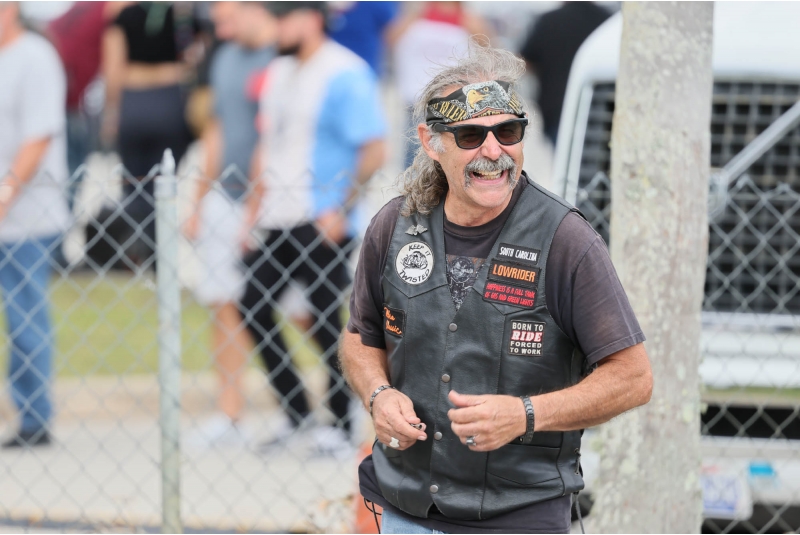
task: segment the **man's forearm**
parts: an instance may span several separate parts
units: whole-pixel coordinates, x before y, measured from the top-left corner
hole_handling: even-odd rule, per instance
[[[17,153],[10,169],[6,170],[2,170],[4,174],[0,183],[0,202],[6,207],[10,206],[16,198],[24,185],[32,179],[40,165],[50,143],[50,137],[25,142],[21,147]]]
[[[386,157],[386,151],[385,142],[381,139],[377,139],[364,144],[359,151],[359,157],[353,184],[349,192],[345,201],[345,209],[348,210],[352,209],[359,197],[363,194],[364,186],[377,171],[384,165]]]
[[[202,137],[203,144],[205,153],[204,170],[195,192],[195,209],[199,209],[200,203],[211,188],[214,180],[216,180],[220,172],[220,163],[222,138],[218,123],[215,119],[206,129]]]
[[[649,402],[652,389],[652,376],[648,359],[643,344],[638,344],[609,356],[602,360],[598,368],[578,384],[563,390],[531,397],[535,412],[535,431],[565,431],[582,429],[601,424],[626,411]]]
[[[354,392],[358,394],[364,405],[368,410],[369,398],[374,390],[383,384],[390,384],[389,377],[388,359],[385,350],[364,345],[361,341],[359,334],[354,334],[344,329],[340,338],[339,351],[340,365],[346,380]]]

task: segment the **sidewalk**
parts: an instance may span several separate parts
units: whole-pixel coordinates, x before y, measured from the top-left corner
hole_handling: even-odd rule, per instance
[[[116,529],[144,530],[161,525],[160,436],[158,426],[158,388],[156,376],[59,379],[55,388],[56,406],[61,409],[54,425],[55,445],[30,451],[0,451],[0,529],[41,531],[34,525],[27,528],[27,522],[50,524],[75,525],[75,531],[112,531]],[[276,407],[262,374],[251,369],[245,381],[250,406],[243,426],[251,431],[255,439],[245,446],[202,451],[184,447],[181,472],[182,516],[187,531],[310,532],[350,532],[350,496],[356,491],[356,459],[344,461],[311,457],[303,444],[262,455],[254,446],[267,435]],[[183,434],[209,414],[208,408],[213,406],[214,375],[203,373],[183,376]],[[319,391],[326,377],[316,372],[306,378],[312,390]],[[0,408],[3,424],[10,422],[8,406]]]

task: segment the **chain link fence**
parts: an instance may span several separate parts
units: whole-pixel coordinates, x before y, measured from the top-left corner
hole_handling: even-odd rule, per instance
[[[703,474],[704,533],[783,533],[800,531],[800,254],[800,95],[797,83],[717,81],[714,88],[711,131],[711,162],[716,171],[711,181],[709,243],[701,345]],[[579,170],[576,174],[576,204],[599,233],[608,241],[611,210],[610,150],[608,146],[614,109],[614,83],[597,83],[593,88]],[[591,467],[598,457],[584,458],[591,489]]]
[[[49,432],[50,446],[0,449],[0,524],[12,529],[105,530],[170,530],[298,532],[352,532],[359,446],[370,437],[370,424],[358,400],[352,398],[336,367],[336,341],[347,316],[350,282],[359,244],[355,237],[334,242],[324,238],[308,223],[279,231],[242,233],[246,200],[234,201],[216,181],[204,199],[199,228],[189,240],[184,232],[193,212],[193,198],[203,182],[191,156],[175,177],[168,159],[144,178],[131,177],[113,158],[95,154],[70,180],[75,191],[74,223],[63,239],[37,245],[36,267],[51,267],[52,279],[41,287],[41,301],[32,304],[13,298],[33,282],[17,250],[5,250],[0,272],[16,269],[22,276],[17,287],[4,287],[4,297],[11,302],[0,360],[17,373],[0,390],[0,432],[5,439],[17,431],[23,413]],[[351,237],[363,232],[365,209],[356,207]],[[365,193],[381,202],[383,177],[376,177]],[[19,383],[32,373],[38,382],[31,392]],[[19,342],[27,333],[41,343],[29,349]],[[52,182],[41,186],[65,193],[70,187]],[[240,415],[234,427],[222,409]],[[53,417],[41,406],[50,396]],[[52,330],[41,321],[49,308]]]
[[[48,184],[62,193],[75,190],[74,223],[62,242],[40,243],[31,267],[19,262],[19,247],[5,248],[0,268],[29,274],[3,290],[12,305],[4,311],[6,344],[0,350],[6,368],[22,354],[39,354],[49,335],[37,324],[43,306],[27,306],[21,296],[44,257],[54,273],[45,293],[52,322],[52,371],[37,369],[32,398],[42,395],[47,374],[52,373],[53,418],[48,422],[53,444],[39,449],[0,449],[0,525],[15,530],[156,530],[164,526],[189,530],[351,532],[359,445],[371,437],[368,419],[358,403],[353,403],[332,363],[331,339],[345,321],[350,279],[358,251],[358,239],[332,244],[310,230],[240,234],[247,202],[231,200],[216,180],[202,207],[205,215],[192,239],[186,238],[196,190],[203,185],[196,154],[188,157],[171,180],[170,165],[156,166],[146,178],[134,178],[110,156],[95,155],[64,185]],[[800,330],[798,321],[800,225],[800,131],[796,125],[774,136],[756,158],[726,182],[711,221],[702,346],[704,531],[717,533],[797,531],[800,526]],[[717,85],[712,129],[712,164],[721,169],[789,110],[797,96],[791,87],[743,88]],[[611,211],[607,145],[613,107],[613,84],[595,86],[575,202],[606,240]],[[350,233],[357,237],[363,231],[366,215],[391,197],[388,175],[373,178],[365,193],[368,206]],[[20,411],[8,381],[0,395],[0,432],[4,438],[16,430]],[[235,296],[237,319],[227,317],[214,291]],[[225,426],[220,407],[242,413],[235,430]],[[594,458],[588,450],[584,459],[590,497]],[[14,345],[32,328],[32,348]],[[247,280],[260,298],[248,302]],[[224,173],[246,183],[236,168]],[[350,427],[344,445],[337,431]],[[232,357],[223,363],[219,353],[230,350]],[[156,239],[156,222],[166,226]],[[290,200],[297,191],[278,192]],[[296,431],[290,422],[304,422]]]

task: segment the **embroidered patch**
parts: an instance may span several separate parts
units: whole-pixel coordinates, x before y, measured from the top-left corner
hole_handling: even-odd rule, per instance
[[[412,242],[402,247],[397,255],[395,263],[396,271],[399,276],[404,282],[414,285],[420,284],[426,281],[430,276],[432,272],[434,264],[434,258],[430,248],[425,242]]]
[[[405,321],[405,311],[389,307],[384,305],[383,313],[385,322],[384,323],[384,330],[389,333],[400,337],[404,337]]]
[[[506,260],[510,260],[531,265],[537,265],[540,254],[540,250],[533,249],[520,246],[512,245],[501,243],[499,247],[497,257]]]
[[[536,289],[538,282],[538,278],[540,269],[528,267],[515,263],[505,262],[497,260],[492,260],[489,269],[488,278],[491,280],[510,282],[531,288]]]
[[[541,322],[525,321],[512,321],[509,339],[509,353],[514,355],[531,356],[542,356],[542,350],[545,324]]]
[[[484,291],[483,300],[517,306],[530,309],[534,308],[536,294],[536,290],[508,284],[503,284],[491,281],[487,281]]]

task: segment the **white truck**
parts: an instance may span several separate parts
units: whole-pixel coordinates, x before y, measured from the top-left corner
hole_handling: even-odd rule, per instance
[[[713,55],[714,86],[710,129],[712,173],[709,179],[709,255],[703,308],[702,363],[700,370],[704,385],[702,422],[704,513],[704,533],[783,533],[800,531],[800,30],[800,3],[719,2],[715,4]],[[622,25],[621,13],[615,14],[586,40],[573,62],[562,114],[554,160],[553,189],[580,209],[608,242],[610,215],[610,142]],[[592,430],[588,431],[583,465],[588,480],[584,510],[588,509],[597,459],[591,448]]]

